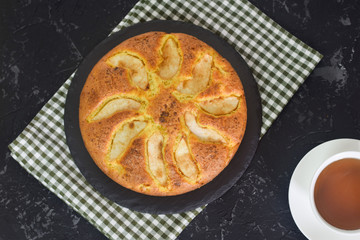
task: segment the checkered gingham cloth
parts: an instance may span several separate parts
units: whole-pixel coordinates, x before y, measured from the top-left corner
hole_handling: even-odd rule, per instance
[[[189,22],[207,29],[227,40],[242,56],[250,67],[258,85],[262,101],[263,125],[260,134],[264,134],[289,100],[321,59],[321,55],[287,32],[246,0],[229,1],[225,0],[217,1],[193,1],[169,0],[161,1],[140,1],[135,6],[117,27],[112,32],[116,32],[135,23],[148,21],[156,19],[168,19]],[[90,185],[86,181],[79,171],[71,157],[65,138],[63,117],[66,95],[72,79],[73,74],[41,110],[26,128],[9,147],[12,152],[12,156],[24,168],[44,185],[89,221],[110,239],[175,239],[190,222],[204,208],[199,208],[192,211],[179,214],[165,215],[155,215],[139,213],[120,206],[102,196]]]

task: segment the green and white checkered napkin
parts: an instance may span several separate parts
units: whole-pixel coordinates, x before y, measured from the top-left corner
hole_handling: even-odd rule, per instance
[[[257,82],[262,100],[263,114],[263,125],[260,134],[264,134],[281,111],[288,101],[321,59],[321,55],[291,35],[246,0],[228,1],[193,1],[169,0],[160,2],[155,1],[140,1],[135,6],[117,27],[112,32],[137,23],[157,19],[169,19],[190,22],[210,30],[228,41],[242,56],[250,67]],[[175,239],[180,233],[203,208],[181,214],[165,215],[154,215],[135,212],[119,206],[102,196],[86,182],[73,161],[66,143],[63,118],[66,95],[73,76],[71,76],[41,110],[26,128],[9,147],[12,152],[12,156],[31,174],[54,193],[88,220],[110,239]]]

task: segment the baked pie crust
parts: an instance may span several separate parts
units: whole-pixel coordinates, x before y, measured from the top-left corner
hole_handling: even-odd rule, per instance
[[[92,158],[100,169],[117,183],[134,191],[149,195],[164,196],[176,195],[188,192],[200,187],[214,179],[228,164],[240,145],[246,128],[247,114],[245,97],[241,81],[229,62],[221,56],[211,47],[195,37],[181,33],[148,32],[126,40],[107,53],[93,68],[86,81],[80,97],[79,120],[82,137],[86,147]]]

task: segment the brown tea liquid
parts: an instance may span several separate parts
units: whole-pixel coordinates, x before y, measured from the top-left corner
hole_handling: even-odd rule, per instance
[[[322,218],[335,227],[346,230],[353,230],[360,229],[360,160],[348,158],[349,159],[343,159],[332,163],[325,168],[320,174],[316,182],[314,192],[314,198],[316,207]]]

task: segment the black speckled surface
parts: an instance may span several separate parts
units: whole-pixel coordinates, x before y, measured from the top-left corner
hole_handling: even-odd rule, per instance
[[[294,223],[289,211],[287,194],[289,181],[293,170],[303,155],[313,147],[327,140],[345,137],[360,139],[360,2],[339,0],[250,0],[260,9],[290,32],[323,54],[324,58],[288,104],[260,143],[258,150],[249,168],[239,182],[221,198],[212,203],[192,221],[178,238],[182,239],[305,239]],[[16,138],[46,102],[69,76],[91,49],[109,34],[113,27],[117,25],[135,3],[131,1],[79,1],[65,0],[49,1],[21,0],[17,1],[7,0],[0,2],[0,182],[0,240],[17,239],[106,239],[101,233],[32,177],[11,158],[7,145]]]

